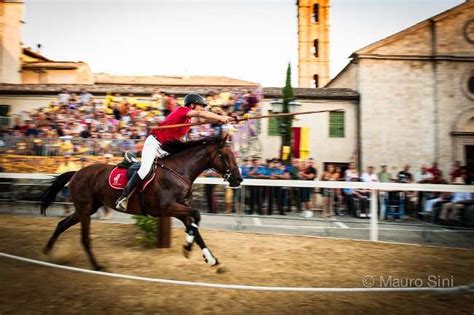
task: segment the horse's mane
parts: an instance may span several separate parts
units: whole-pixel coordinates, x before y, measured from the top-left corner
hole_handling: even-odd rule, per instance
[[[172,154],[183,151],[187,149],[192,148],[205,144],[216,143],[220,141],[222,141],[223,137],[217,137],[213,136],[215,137],[205,137],[201,139],[197,140],[189,141],[185,142],[177,141],[179,140],[169,142],[165,144],[162,146],[163,150],[164,150]]]

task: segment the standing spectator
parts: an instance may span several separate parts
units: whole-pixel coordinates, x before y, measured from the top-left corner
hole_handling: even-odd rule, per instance
[[[282,187],[271,186],[269,190],[268,205],[268,214],[271,215],[273,211],[273,204],[276,203],[278,210],[280,215],[285,215],[283,208],[283,202]],[[287,179],[290,175],[284,171],[279,164],[279,160],[275,159],[271,161],[268,173],[269,173],[270,179]]]
[[[428,170],[428,172],[432,174],[434,183],[439,183],[443,182],[443,174],[441,170],[439,169],[438,164],[437,162],[433,162],[432,166]]]
[[[377,174],[379,183],[380,182],[390,182],[392,181],[392,177],[390,172],[387,171],[387,165],[382,165],[381,167],[381,171]]]
[[[352,178],[358,178],[359,176],[358,172],[355,166],[355,164],[356,163],[352,162],[350,163],[349,164],[348,169],[345,170],[344,175],[344,180],[347,181],[352,181]]]
[[[429,172],[428,171],[428,167],[427,169],[426,165],[422,165],[420,169],[420,171],[415,174],[415,181],[418,183],[431,183],[433,179],[433,174]]]
[[[60,93],[58,94],[59,104],[62,105],[68,104],[70,100],[71,96],[71,95],[67,89],[62,89]]]
[[[216,185],[214,184],[207,184],[203,187],[205,187],[205,196],[208,207],[208,213],[218,213],[217,204],[215,196],[215,191]],[[209,169],[204,171],[202,175],[205,177],[217,177],[218,175],[216,172],[211,169]]]
[[[251,198],[252,198],[250,211],[253,213],[254,206],[257,205],[257,213],[261,215],[263,214],[263,205],[268,195],[267,187],[257,186],[252,186],[252,191]],[[260,159],[253,159],[253,166],[249,173],[249,178],[269,179],[267,167],[262,163],[261,164]]]
[[[83,88],[80,90],[79,101],[82,105],[84,105],[90,102],[92,98],[92,94],[91,94],[86,91],[87,90]]]
[[[298,213],[302,212],[301,211],[301,197],[302,191],[301,193],[302,188],[298,187],[294,187],[290,188],[290,195],[289,208],[291,211],[291,206],[293,203],[296,207]],[[291,166],[289,170],[290,179],[295,180],[299,180],[300,178],[300,163],[299,159],[295,158],[292,158]]]
[[[314,216],[313,212],[312,197],[314,190],[313,188],[302,188],[301,202],[305,203],[305,208],[304,217],[309,218]],[[317,176],[317,171],[314,165],[314,159],[310,158],[307,165],[302,161],[302,169],[299,174],[300,178],[304,180],[314,180]]]
[[[257,105],[258,103],[258,98],[256,94],[253,91],[249,90],[246,96],[246,107],[244,111],[246,113],[253,110]]]
[[[409,172],[411,166],[408,164],[406,164],[402,170],[397,174],[397,178],[398,182],[403,183],[409,183],[413,182],[413,177],[412,173]]]
[[[453,164],[452,169],[450,173],[450,179],[449,177],[450,182],[454,182],[455,179],[464,175],[463,172],[462,168],[461,163],[460,161],[455,161]]]
[[[378,176],[374,173],[374,167],[372,166],[368,166],[367,171],[368,172],[363,173],[361,178],[363,182],[379,182]]]
[[[321,216],[323,218],[330,217],[331,215],[331,210],[332,198],[334,197],[333,193],[333,189],[327,188],[321,188],[323,199],[323,208]],[[340,174],[336,172],[336,167],[332,164],[327,164],[326,169],[321,175],[320,180],[323,181],[335,181],[339,180]]]

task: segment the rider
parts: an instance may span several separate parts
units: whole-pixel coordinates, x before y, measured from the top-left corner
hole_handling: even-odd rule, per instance
[[[139,186],[150,171],[156,157],[162,158],[170,154],[162,149],[163,144],[171,141],[182,140],[187,134],[190,128],[188,125],[187,127],[172,128],[166,129],[152,129],[149,136],[145,140],[141,156],[142,160],[140,169],[130,179],[116,203],[116,208],[121,211],[126,211],[129,197],[133,192]],[[233,118],[219,115],[203,110],[208,105],[203,96],[196,94],[188,94],[185,98],[183,107],[179,107],[169,114],[165,120],[159,125],[162,126],[186,123],[190,123],[192,117],[198,117],[203,119],[203,122],[218,122],[222,124],[229,123]]]

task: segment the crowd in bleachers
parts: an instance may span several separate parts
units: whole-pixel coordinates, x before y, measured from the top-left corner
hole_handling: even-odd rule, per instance
[[[0,135],[3,147],[12,149],[12,153],[48,156],[63,155],[67,153],[75,155],[99,155],[108,154],[119,155],[128,150],[140,154],[143,141],[152,127],[157,126],[173,110],[183,101],[172,94],[158,90],[145,100],[138,99],[133,95],[107,94],[104,100],[95,99],[93,95],[84,90],[78,94],[63,90],[58,96],[57,101],[51,102],[48,106],[20,113],[14,116],[11,126],[4,126],[0,131]],[[209,106],[209,110],[224,115],[242,115],[255,110],[259,102],[259,97],[253,90],[246,93],[208,92],[207,99]]]

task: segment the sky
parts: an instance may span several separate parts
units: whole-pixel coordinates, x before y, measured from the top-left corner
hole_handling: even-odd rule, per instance
[[[259,83],[267,87],[284,85],[287,63],[291,63],[293,71],[292,82],[297,87],[297,9],[295,0],[114,0],[26,0],[22,38],[25,46],[36,47],[37,42],[42,44],[41,53],[50,59],[87,62],[94,73],[103,72],[120,75],[213,75],[226,76]],[[330,71],[333,78],[349,61],[349,57],[352,52],[459,4],[465,0],[332,0],[330,22]]]

